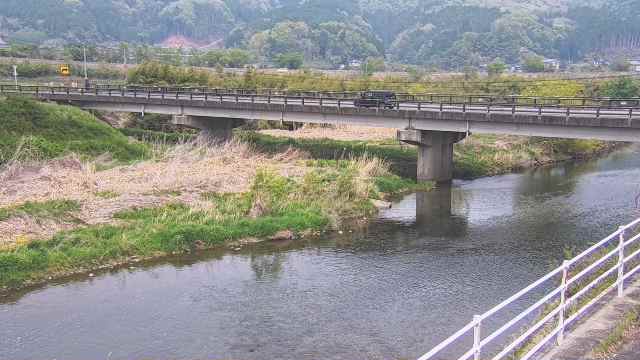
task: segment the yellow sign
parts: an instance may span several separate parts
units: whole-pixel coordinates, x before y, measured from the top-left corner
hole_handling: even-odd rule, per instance
[[[63,65],[59,65],[59,73],[63,76],[68,76],[71,74],[70,67],[70,66],[66,64],[61,64]]]

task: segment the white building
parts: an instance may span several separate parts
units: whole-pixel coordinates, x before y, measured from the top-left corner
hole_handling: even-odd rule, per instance
[[[4,49],[8,49],[9,47],[9,46],[1,37],[0,40],[0,50]]]
[[[640,72],[640,60],[630,60],[628,61],[631,66],[631,70],[636,72]]]
[[[556,59],[545,59],[544,62],[544,66],[546,71],[559,71],[560,69],[560,61]]]

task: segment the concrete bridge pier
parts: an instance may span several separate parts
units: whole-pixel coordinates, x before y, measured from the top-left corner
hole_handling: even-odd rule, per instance
[[[172,118],[172,123],[176,125],[180,125],[196,129],[200,129],[202,134],[216,141],[227,141],[232,139],[233,133],[233,129],[244,124],[245,121],[241,119],[205,117],[185,115],[174,115]]]
[[[466,133],[440,131],[420,130],[401,130],[398,134],[399,140],[403,142],[418,146],[417,178],[418,182],[434,181],[439,184],[448,184],[452,181],[453,173],[453,145],[466,137]]]

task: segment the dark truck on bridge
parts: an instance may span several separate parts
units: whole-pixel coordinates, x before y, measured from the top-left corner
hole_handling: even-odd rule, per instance
[[[393,109],[398,107],[399,103],[395,92],[389,91],[381,91],[366,91],[361,93],[359,98],[354,100],[354,107],[378,108]]]

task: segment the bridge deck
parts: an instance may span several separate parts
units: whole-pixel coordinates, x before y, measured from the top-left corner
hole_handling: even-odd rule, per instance
[[[311,123],[347,124],[405,129],[506,134],[569,138],[597,139],[619,141],[640,141],[640,110],[636,108],[588,106],[547,106],[539,105],[458,103],[449,104],[424,101],[401,101],[396,109],[355,107],[352,99],[309,96],[215,94],[204,91],[182,92],[155,91],[95,89],[35,87],[10,87],[2,86],[0,93],[29,95],[45,100],[70,103],[85,108],[98,110],[197,116],[217,118],[257,119]]]

